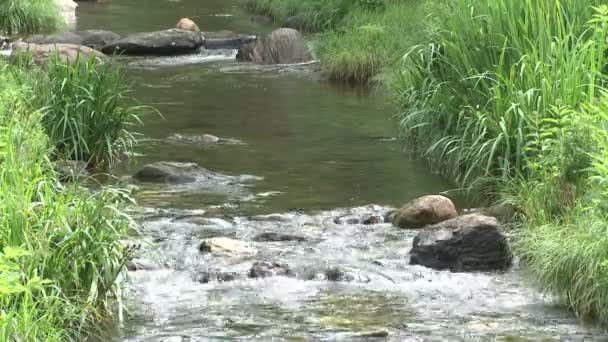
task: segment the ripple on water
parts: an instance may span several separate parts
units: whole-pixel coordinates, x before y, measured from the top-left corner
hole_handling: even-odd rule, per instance
[[[130,305],[136,314],[126,330],[127,335],[150,341],[162,340],[168,336],[187,336],[193,340],[215,338],[267,338],[271,337],[344,340],[363,339],[387,335],[389,340],[508,340],[513,337],[532,339],[563,338],[599,332],[581,328],[570,314],[562,309],[556,310],[551,297],[545,296],[525,281],[519,271],[500,273],[452,273],[408,265],[407,254],[416,231],[396,229],[389,224],[335,224],[334,219],[341,216],[363,217],[382,214],[392,208],[367,206],[349,209],[327,211],[310,214],[297,212],[225,219],[207,214],[185,215],[182,210],[178,218],[153,219],[144,223],[145,234],[164,238],[153,248],[173,265],[169,269],[131,273],[133,289],[137,294]],[[200,254],[197,247],[202,237],[225,236],[248,241],[257,248],[257,255],[222,255]],[[279,276],[260,279],[248,279],[248,270],[255,261],[275,261],[288,264],[294,277]],[[240,275],[234,281],[199,283],[196,275],[210,270],[230,271]],[[329,278],[309,278],[310,270],[323,272],[331,268],[359,276],[333,281]],[[277,234],[295,234],[306,239],[265,242],[252,240],[261,232],[273,232]]]

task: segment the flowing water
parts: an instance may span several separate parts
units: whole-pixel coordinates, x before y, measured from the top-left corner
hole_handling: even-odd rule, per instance
[[[387,97],[379,93],[340,87],[320,80],[313,65],[261,67],[235,63],[233,50],[169,58],[132,58],[123,60],[140,102],[155,106],[164,116],[147,115],[142,133],[147,137],[137,160],[120,171],[127,176],[146,163],[160,161],[193,162],[215,172],[231,175],[251,175],[244,184],[231,182],[210,186],[199,184],[183,187],[141,185],[137,193],[142,227],[140,259],[145,269],[130,272],[126,303],[128,312],[122,328],[117,329],[116,341],[282,340],[377,340],[416,341],[472,340],[537,341],[603,340],[598,330],[580,325],[566,310],[555,305],[552,298],[539,292],[518,267],[503,273],[450,273],[409,265],[407,256],[415,231],[397,229],[388,224],[363,225],[358,220],[380,215],[416,196],[448,190],[453,186],[430,172],[424,163],[403,153],[396,139],[396,123],[389,120],[392,107]],[[80,2],[77,29],[108,29],[122,34],[171,28],[181,17],[193,17],[203,31],[230,30],[243,33],[261,33],[273,28],[253,23],[238,0],[114,0],[102,3]],[[213,255],[198,252],[201,239],[220,236],[240,239],[251,244],[245,254]],[[290,267],[290,275],[251,279],[247,273],[255,261],[274,262]],[[262,233],[290,234],[296,240],[264,242],[255,237]],[[220,144],[205,145],[197,138],[204,134],[220,136]]]

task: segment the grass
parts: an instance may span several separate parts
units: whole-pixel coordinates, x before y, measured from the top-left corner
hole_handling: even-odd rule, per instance
[[[100,64],[93,58],[87,60],[78,58],[74,65],[55,56],[43,68],[26,74],[20,81],[31,93],[30,105],[34,108],[39,108],[42,114],[41,125],[55,147],[54,154],[58,158],[84,161],[94,168],[105,168],[118,162],[125,151],[132,151],[137,139],[130,131],[133,125],[142,123],[139,118],[143,107],[127,105],[130,90],[121,72],[116,70],[116,65]]]
[[[404,134],[438,169],[463,185],[498,195],[493,199],[513,203],[520,213],[514,233],[516,250],[544,288],[558,295],[568,307],[580,317],[608,324],[608,231],[606,227],[608,195],[605,189],[608,182],[608,97],[605,91],[606,41],[608,33],[608,8],[597,1],[582,2],[574,0],[552,1],[516,0],[478,1],[454,0],[448,3],[451,10],[436,30],[430,31],[425,44],[411,48],[406,55],[392,84],[402,108],[400,125]]]
[[[92,136],[107,136],[113,132],[94,132],[94,130],[116,127],[115,119],[106,108],[120,108],[110,103],[122,98],[115,93],[123,89],[114,72],[92,64],[65,65],[52,60],[49,65],[38,69],[23,65],[0,65],[0,304],[2,311],[0,322],[0,340],[35,341],[61,341],[81,339],[98,333],[95,324],[112,313],[111,304],[114,300],[119,277],[132,250],[121,243],[134,223],[124,211],[131,201],[123,190],[104,187],[91,191],[83,188],[77,183],[60,184],[53,165],[56,158],[67,154],[72,157],[72,147],[66,148],[66,142],[78,141],[97,142],[81,134],[83,130],[66,130],[54,137],[52,128],[59,127],[53,120],[61,120],[63,116],[54,116],[49,108],[61,105],[76,127],[86,127]],[[97,161],[115,157],[103,145],[100,150],[87,148],[87,157]],[[92,112],[98,117],[93,121],[84,121],[83,117]],[[110,90],[98,89],[100,85],[116,87]],[[113,82],[97,82],[106,76]],[[110,123],[103,123],[105,117]]]
[[[54,31],[63,25],[57,4],[52,0],[2,0],[0,3],[0,34],[17,35],[21,35],[50,32]]]

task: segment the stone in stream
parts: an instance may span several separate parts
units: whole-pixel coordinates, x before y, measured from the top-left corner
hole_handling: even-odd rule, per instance
[[[302,236],[287,234],[272,232],[264,232],[259,234],[253,238],[254,241],[263,242],[277,242],[296,241],[301,242],[306,241],[306,238]]]
[[[237,60],[248,61],[258,64],[291,64],[311,61],[312,57],[307,44],[301,33],[293,29],[287,28],[280,28],[260,38],[254,43],[245,45],[240,48],[237,54]]]
[[[251,35],[241,34],[226,30],[222,31],[210,31],[202,33],[205,38],[205,43],[204,48],[209,50],[228,49],[238,49],[242,46],[247,44],[254,43],[257,39],[256,35]]]
[[[392,223],[398,211],[396,210],[391,210],[387,212],[383,215],[384,223]]]
[[[410,252],[410,264],[416,264],[439,270],[448,269],[458,272],[465,271],[479,271],[500,270],[510,267],[512,260],[512,255],[506,238],[499,223],[495,218],[476,214],[469,214],[445,221],[436,225],[427,227],[414,238],[413,246]]]
[[[87,30],[81,31],[72,32],[68,31],[50,35],[35,35],[23,40],[28,43],[39,44],[73,44],[86,46],[95,49],[99,49],[114,42],[121,38],[121,36],[111,31],[99,30]]]
[[[458,214],[454,205],[450,199],[444,196],[438,195],[430,195],[417,198],[407,203],[395,213],[393,220],[393,225],[403,228],[419,228],[431,224],[436,224],[449,219],[455,218]]]
[[[215,281],[218,282],[222,282],[233,281],[242,277],[237,272],[229,271],[225,271],[213,269],[214,270],[210,270],[204,271],[196,275],[195,280],[199,282],[204,284]]]
[[[197,181],[201,177],[210,172],[194,163],[189,163],[167,162],[162,161],[150,164],[144,165],[142,169],[136,173],[133,177],[137,180],[144,182],[163,183],[179,184],[190,183]]]
[[[199,250],[204,253],[209,253],[217,255],[227,255],[231,256],[244,255],[253,255],[257,253],[257,250],[249,244],[243,241],[229,238],[225,237],[215,237],[213,238],[204,239],[199,246]]]
[[[205,41],[202,34],[186,30],[178,29],[169,29],[161,31],[137,33],[126,36],[103,47],[101,51],[107,54],[144,55],[175,55],[192,53],[196,51],[204,45]]]
[[[108,57],[98,51],[85,46],[70,44],[34,44],[19,42],[14,44],[11,56],[12,59],[16,59],[25,54],[30,54],[33,62],[37,64],[41,64],[47,62],[51,57],[57,55],[63,62],[68,61],[72,64],[75,64],[78,59],[86,61],[86,60],[93,59],[99,63],[102,63],[108,61]]]
[[[176,24],[176,28],[179,29],[190,31],[198,33],[200,32],[200,30],[196,23],[192,20],[188,18],[183,18],[179,20],[180,21]]]
[[[337,266],[332,266],[320,271],[313,270],[305,272],[305,278],[309,280],[321,281],[344,282],[356,282],[367,283],[371,281],[369,277],[365,275],[347,271]]]
[[[276,276],[286,276],[291,275],[291,271],[287,265],[275,262],[265,261],[256,261],[252,266],[248,274],[250,278],[260,278]]]
[[[364,219],[363,219],[361,223],[365,225],[372,225],[377,224],[384,223],[384,219],[382,216],[376,215],[372,215],[368,217]]]

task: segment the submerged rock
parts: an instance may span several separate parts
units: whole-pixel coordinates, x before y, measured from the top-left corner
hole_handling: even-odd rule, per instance
[[[332,266],[320,271],[310,271],[306,273],[305,278],[309,280],[323,281],[344,282],[359,282],[366,283],[372,281],[368,276],[361,274],[345,270],[343,268],[336,266]]]
[[[286,265],[275,262],[263,261],[255,262],[249,272],[249,278],[260,278],[276,276],[286,276],[291,274],[290,268]]]
[[[377,215],[373,215],[363,219],[361,223],[365,225],[372,225],[377,224],[384,223],[384,218],[381,216]]]
[[[237,272],[217,270],[213,269],[215,270],[210,270],[204,271],[196,275],[195,280],[201,283],[207,283],[215,281],[218,282],[222,282],[233,281],[242,277]]]
[[[455,218],[458,214],[454,205],[450,199],[444,196],[438,195],[430,195],[417,198],[407,203],[395,213],[393,220],[393,225],[403,228],[419,228],[431,224],[436,224],[449,219]]]
[[[104,46],[101,51],[108,54],[145,55],[174,55],[185,54],[194,52],[204,45],[204,38],[200,33],[179,29],[170,29],[161,31],[139,33],[135,33]]]
[[[143,259],[135,258],[133,259],[128,261],[126,266],[129,271],[139,271],[143,270],[146,271],[157,270],[161,268],[159,265],[149,260]]]
[[[306,241],[306,238],[301,236],[272,232],[265,232],[258,235],[253,238],[254,241],[265,242],[275,242],[296,241],[301,242]]]
[[[212,32],[204,32],[203,34],[205,38],[205,49],[213,50],[224,49],[238,49],[244,45],[253,43],[257,40],[257,36],[253,35],[241,34],[230,31],[214,31]]]
[[[33,44],[20,42],[14,44],[11,58],[15,59],[24,54],[30,54],[34,63],[39,64],[47,62],[52,56],[57,55],[63,62],[68,61],[72,64],[75,64],[78,59],[85,60],[92,58],[101,63],[107,61],[108,57],[98,51],[85,46],[70,44]]]
[[[192,20],[188,18],[182,18],[176,25],[177,30],[178,29],[185,30],[198,33],[200,32],[200,30],[196,23]]]
[[[84,30],[86,31],[66,32],[50,35],[35,35],[26,39],[24,42],[38,44],[73,44],[86,46],[95,49],[100,49],[109,44],[121,38],[121,36],[111,31],[99,30]]]
[[[360,219],[351,215],[344,215],[346,216],[342,216],[334,218],[333,221],[335,224],[342,225],[347,224],[351,225],[358,224],[360,223]]]
[[[252,255],[257,253],[257,250],[246,242],[225,237],[216,237],[212,238],[204,239],[199,246],[199,250],[204,253],[210,253],[220,255]]]
[[[165,161],[145,165],[141,170],[136,173],[133,177],[137,180],[144,182],[164,183],[181,184],[194,182],[208,171],[194,163],[163,162]]]
[[[506,238],[499,223],[495,218],[476,214],[462,216],[425,228],[415,237],[410,254],[410,264],[417,264],[436,269],[449,269],[453,271],[478,271],[499,270],[507,268],[511,265],[512,255]]]
[[[301,33],[293,29],[287,28],[282,28],[272,32],[253,43],[242,46],[237,53],[237,59],[243,61],[250,61],[259,64],[289,64],[305,62],[312,60],[312,56],[305,40]]]

